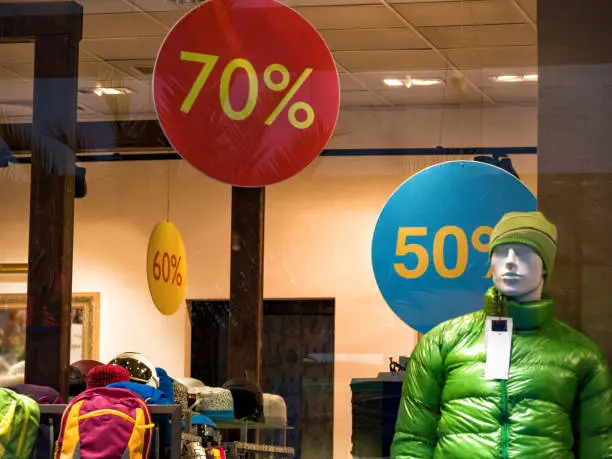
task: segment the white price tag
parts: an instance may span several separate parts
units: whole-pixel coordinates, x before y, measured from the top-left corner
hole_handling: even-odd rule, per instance
[[[486,317],[485,339],[486,357],[484,378],[488,380],[507,380],[509,377],[513,324],[512,318],[502,317]]]

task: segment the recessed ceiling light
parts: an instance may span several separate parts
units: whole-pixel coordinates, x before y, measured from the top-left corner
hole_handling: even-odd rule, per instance
[[[395,87],[399,87],[404,85],[404,83],[402,80],[398,79],[384,79],[383,82],[388,86]]]
[[[444,80],[439,78],[421,79],[415,79],[408,77],[404,79],[384,79],[383,81],[387,86],[394,87],[399,87],[404,86],[407,88],[414,86],[433,86],[440,85],[444,84]]]
[[[492,78],[496,80],[496,81],[503,82],[518,82],[522,81],[522,77],[518,75],[499,75]]]
[[[526,75],[502,75],[492,76],[491,79],[498,82],[505,83],[530,82],[538,81],[538,74],[528,74]]]
[[[110,87],[95,87],[97,88],[85,89],[80,89],[79,93],[83,95],[89,95],[94,94],[99,96],[110,95],[122,95],[129,94],[133,92],[130,88]]]
[[[412,85],[419,86],[433,86],[445,84],[443,80],[438,78],[433,78],[431,79],[412,79],[411,81]]]

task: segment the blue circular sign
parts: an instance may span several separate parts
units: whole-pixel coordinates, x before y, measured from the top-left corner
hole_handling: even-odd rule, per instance
[[[536,199],[526,186],[513,176],[498,167],[473,161],[450,161],[428,168],[416,174],[403,183],[388,200],[379,217],[374,233],[372,249],[373,269],[378,286],[388,305],[404,322],[421,333],[425,333],[442,322],[482,308],[484,293],[492,283],[488,253],[489,238],[493,227],[508,211],[536,211]]]

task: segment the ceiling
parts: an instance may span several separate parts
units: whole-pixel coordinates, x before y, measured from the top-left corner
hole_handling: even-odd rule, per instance
[[[424,106],[458,104],[534,105],[537,100],[537,82],[503,83],[491,78],[495,75],[537,74],[536,0],[283,0],[285,4],[295,8],[319,30],[331,49],[340,73],[342,108]],[[118,96],[79,95],[79,120],[132,119],[150,119],[155,117],[150,86],[152,68],[158,49],[169,30],[194,4],[177,5],[176,0],[79,0],[85,9],[84,32],[80,54],[80,89],[90,89],[100,85],[130,88],[134,93]],[[26,122],[31,120],[33,61],[33,44],[1,44],[0,52],[0,122]],[[384,78],[441,79],[445,84],[434,86],[390,87],[383,83]]]

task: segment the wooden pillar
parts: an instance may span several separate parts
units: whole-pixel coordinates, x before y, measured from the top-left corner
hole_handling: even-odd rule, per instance
[[[246,377],[261,385],[263,306],[263,266],[264,244],[265,188],[248,188],[232,187],[232,214],[231,229],[232,233],[231,254],[229,347],[228,352],[228,379]]]
[[[33,121],[32,128],[32,150],[27,321],[26,334],[26,358],[25,379],[27,383],[52,386],[67,395],[67,380],[65,370],[69,363],[70,345],[74,209],[75,158],[78,75],[78,53],[82,27],[82,6],[72,2],[43,4],[13,4],[15,17],[10,30],[14,38],[35,36]],[[12,21],[9,15],[2,21]]]
[[[588,6],[581,0],[538,0],[538,39],[540,72],[539,89],[538,190],[539,208],[559,227],[560,243],[557,265],[552,277],[551,292],[557,301],[557,316],[587,334],[612,360],[612,342],[608,337],[612,329],[612,239],[610,230],[612,226],[612,129],[608,126],[612,115],[612,92],[609,85],[612,80],[612,28],[610,22],[612,7],[610,0],[589,0]]]

